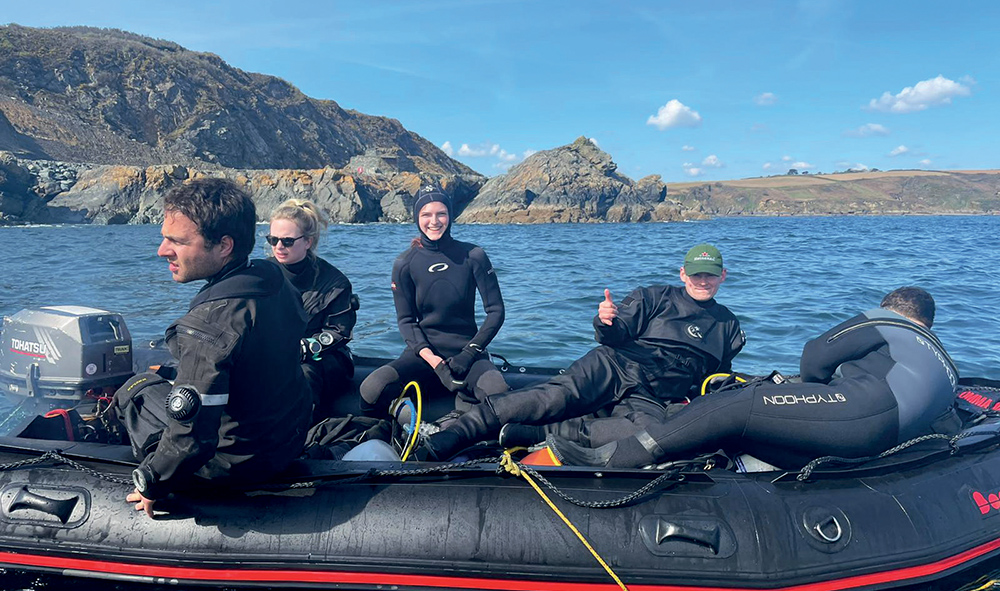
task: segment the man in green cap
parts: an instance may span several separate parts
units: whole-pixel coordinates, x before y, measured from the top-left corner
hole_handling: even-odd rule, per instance
[[[547,382],[519,390],[490,396],[445,429],[425,439],[420,454],[427,459],[445,460],[473,442],[498,437],[503,446],[536,444],[551,433],[588,446],[597,446],[642,432],[647,424],[661,422],[666,416],[668,403],[685,401],[708,375],[730,372],[732,360],[745,343],[738,319],[714,298],[727,274],[720,251],[710,244],[698,244],[687,253],[679,273],[684,286],[659,285],[637,288],[616,306],[607,288],[594,321],[595,337],[599,345]]]

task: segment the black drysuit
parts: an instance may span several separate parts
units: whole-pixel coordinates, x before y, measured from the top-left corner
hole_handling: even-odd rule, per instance
[[[352,332],[357,320],[356,305],[351,283],[341,271],[322,258],[309,251],[303,260],[289,265],[280,265],[286,277],[301,294],[302,304],[308,318],[303,336],[320,344],[319,361],[310,355],[303,364],[303,371],[313,393],[314,422],[330,416],[337,398],[351,394],[354,365],[348,344],[352,337]]]
[[[177,420],[165,412],[172,385],[153,372],[135,376],[115,393],[115,405],[129,433],[141,467],[148,471],[146,498],[157,499],[190,482],[192,476],[241,482],[264,480],[279,471],[301,453],[309,423],[312,400],[301,371],[299,341],[306,325],[300,298],[276,264],[262,260],[244,260],[228,265],[207,283],[191,301],[188,313],[173,323],[166,331],[166,343],[176,363],[173,391],[183,386],[196,394],[190,415]]]
[[[806,344],[800,362],[802,383],[762,383],[713,393],[696,399],[661,424],[651,426],[635,438],[650,456],[644,458],[634,440],[623,440],[608,465],[629,466],[681,457],[722,447],[732,452],[743,451],[778,467],[794,469],[819,456],[863,457],[875,455],[907,439],[934,432],[953,433],[960,425],[952,406],[959,373],[938,340],[929,330],[893,312],[877,308],[854,317]]]
[[[683,400],[709,374],[731,371],[732,360],[746,343],[738,320],[726,307],[713,300],[699,302],[690,297],[684,287],[659,285],[636,289],[622,301],[611,327],[603,324],[597,316],[594,320],[595,338],[602,345],[591,350],[559,375],[542,384],[490,397],[488,401],[500,424],[513,423],[547,425],[546,430],[585,445],[598,446],[641,431],[643,427],[665,418],[664,402]],[[466,439],[477,440],[493,435],[489,430],[500,426],[487,415],[488,409],[477,408],[459,419],[454,426]],[[601,410],[604,417],[582,417]]]

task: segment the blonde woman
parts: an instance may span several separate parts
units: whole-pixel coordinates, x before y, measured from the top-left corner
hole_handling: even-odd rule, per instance
[[[354,365],[348,346],[356,320],[356,311],[359,306],[350,282],[341,271],[316,254],[321,232],[327,225],[326,218],[314,203],[308,200],[290,199],[280,205],[272,214],[267,242],[272,247],[272,258],[279,263],[287,278],[301,293],[303,306],[308,317],[306,330],[301,341],[303,357],[303,370],[312,388],[314,404],[313,419],[315,423],[330,415],[335,402],[339,397],[353,394],[351,381],[354,374]]]

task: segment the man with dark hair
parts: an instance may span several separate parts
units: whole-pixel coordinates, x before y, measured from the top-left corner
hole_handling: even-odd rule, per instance
[[[164,211],[181,213],[190,220],[198,220],[199,232],[209,247],[217,245],[228,235],[233,241],[233,260],[246,259],[252,251],[255,243],[256,208],[253,202],[236,184],[224,179],[206,178],[187,183],[166,194],[164,198]]]
[[[699,244],[688,250],[679,274],[684,286],[659,285],[637,288],[616,306],[608,289],[594,319],[595,338],[600,345],[570,365],[565,372],[539,385],[487,397],[485,403],[477,405],[440,432],[429,436],[417,455],[443,460],[475,441],[498,436],[504,446],[533,444],[552,432],[590,446],[598,446],[642,430],[647,425],[665,419],[667,402],[683,401],[710,374],[731,371],[731,362],[746,342],[738,320],[727,308],[714,299],[727,274],[720,251],[710,244]]]
[[[202,179],[180,185],[165,196],[161,243],[157,255],[166,259],[175,282],[208,281],[191,302],[188,313],[168,327],[165,340],[177,366],[135,376],[114,394],[116,410],[129,435],[135,456],[142,463],[132,474],[136,489],[127,499],[152,517],[154,502],[181,488],[196,486],[208,479],[237,483],[263,480],[279,472],[302,451],[311,411],[311,397],[300,370],[299,338],[307,323],[300,299],[274,262],[247,259],[254,246],[256,210],[249,196],[228,180]]]
[[[880,307],[894,311],[928,328],[933,325],[935,314],[935,303],[931,295],[921,288],[909,286],[896,289],[885,296],[881,302]]]
[[[806,344],[800,362],[802,384],[762,382],[718,391],[695,399],[680,412],[634,436],[625,438],[596,449],[585,449],[552,436],[547,443],[562,463],[614,467],[636,467],[723,448],[732,453],[743,452],[780,468],[797,469],[814,458],[829,455],[854,458],[875,455],[899,443],[928,433],[955,433],[961,425],[952,405],[959,372],[935,335],[930,330],[934,316],[934,301],[924,289],[905,286],[885,296],[880,308],[854,316]]]

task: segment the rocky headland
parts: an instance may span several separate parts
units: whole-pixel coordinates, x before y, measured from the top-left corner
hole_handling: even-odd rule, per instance
[[[954,214],[976,215],[1000,213],[1000,171],[946,171],[897,170],[873,172],[851,172],[822,175],[790,175],[705,183],[670,184],[670,195],[685,207],[710,216],[756,215],[761,216],[804,215],[889,215]]]

